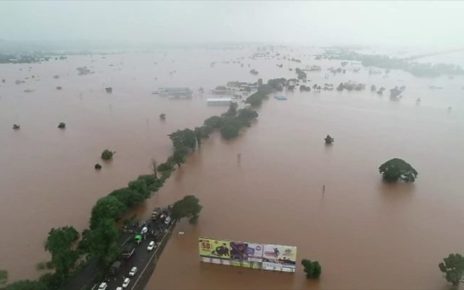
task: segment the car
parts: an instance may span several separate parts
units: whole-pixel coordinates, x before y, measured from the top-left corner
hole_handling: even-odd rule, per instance
[[[123,290],[123,288],[119,286],[119,287],[116,288],[116,290]]]
[[[108,286],[109,285],[105,282],[103,282],[99,285],[98,290],[106,290]]]
[[[168,225],[170,224],[171,220],[171,219],[168,215],[165,220],[165,224]]]
[[[122,285],[123,288],[127,288],[130,282],[130,278],[125,278]]]
[[[136,274],[138,270],[137,267],[133,266],[135,267],[132,267],[128,275],[131,277],[135,276],[135,274]]]
[[[150,241],[150,242],[147,248],[148,251],[152,251],[153,250],[155,246],[155,242],[154,241]]]

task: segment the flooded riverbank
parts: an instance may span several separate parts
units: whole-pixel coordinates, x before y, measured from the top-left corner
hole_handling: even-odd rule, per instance
[[[175,101],[157,97],[150,93],[158,87],[171,85],[210,89],[232,80],[254,81],[258,78],[295,77],[295,72],[288,69],[310,64],[321,64],[323,72],[309,73],[310,84],[352,80],[389,88],[399,85],[407,85],[406,96],[397,103],[369,92],[331,92],[285,93],[288,101],[279,101],[272,98],[263,105],[257,122],[235,141],[225,142],[216,135],[206,142],[145,206],[148,215],[151,208],[172,202],[187,194],[196,194],[204,207],[197,227],[180,224],[178,230],[186,231],[184,236],[173,236],[165,250],[149,285],[150,289],[300,289],[311,283],[323,289],[441,289],[445,285],[437,266],[440,260],[450,252],[459,251],[464,234],[457,230],[464,222],[461,170],[464,158],[460,151],[464,144],[464,103],[458,78],[417,79],[401,72],[394,72],[388,77],[369,75],[365,69],[343,75],[326,75],[326,69],[339,62],[314,61],[303,49],[291,53],[303,59],[303,65],[275,59],[248,60],[252,49],[226,51],[177,51],[152,54],[125,54],[102,57],[76,56],[65,61],[42,64],[3,66],[2,72],[8,83],[1,85],[0,159],[3,165],[0,177],[1,192],[0,227],[9,234],[0,238],[0,268],[9,270],[11,279],[38,277],[33,265],[48,258],[41,248],[50,227],[71,224],[81,229],[87,226],[90,211],[96,200],[140,174],[150,172],[150,158],[164,160],[171,148],[167,134],[175,130],[199,125],[209,116],[223,112],[225,108],[205,106],[205,97],[195,93],[191,100]],[[197,249],[198,236],[298,245],[298,258],[318,259],[324,268],[320,283],[307,282],[299,264],[295,275],[272,273],[200,264]],[[420,172],[415,185],[391,187],[383,185],[376,168],[390,157],[403,157]],[[102,172],[95,172],[92,167],[105,147],[117,151],[113,163],[103,165]],[[40,75],[40,81],[29,81],[21,87],[11,82],[31,74]],[[78,77],[74,67],[89,65],[95,74]],[[211,67],[211,62],[239,58],[246,65],[219,63]],[[336,137],[333,146],[325,147],[323,141],[326,133]],[[68,125],[64,132],[55,128],[62,120]],[[21,130],[14,132],[11,128],[12,123],[21,123]],[[444,86],[442,91],[429,90],[430,85]],[[252,66],[260,72],[258,76],[248,74]],[[113,94],[103,92],[106,86],[113,86]],[[166,123],[159,120],[159,113],[166,113]],[[23,92],[27,87],[35,90],[30,93]],[[418,107],[415,100],[420,97],[422,103]],[[286,63],[281,70],[276,63]]]

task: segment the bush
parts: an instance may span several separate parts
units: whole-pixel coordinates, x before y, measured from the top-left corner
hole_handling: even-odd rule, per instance
[[[396,182],[399,180],[406,182],[414,182],[416,177],[417,177],[418,173],[410,164],[403,160],[398,158],[394,158],[384,163],[379,167],[379,171],[383,176],[384,181],[389,182]]]
[[[114,152],[111,151],[107,149],[106,149],[102,152],[101,156],[101,160],[102,159],[106,161],[111,160],[113,158]]]
[[[218,129],[222,126],[223,122],[222,118],[218,116],[212,116],[204,121],[204,125],[211,128]]]
[[[220,131],[223,138],[227,139],[231,139],[236,137],[239,135],[240,127],[232,122],[229,122],[222,127]]]
[[[318,261],[315,261],[313,262],[307,259],[303,259],[301,262],[302,266],[303,265],[306,276],[309,279],[318,279],[320,276],[322,270],[320,265]]]

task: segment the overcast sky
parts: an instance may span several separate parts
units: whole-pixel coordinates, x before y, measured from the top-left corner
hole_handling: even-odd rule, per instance
[[[464,47],[464,1],[445,2],[441,1],[422,2],[418,1],[401,2],[391,1],[361,1],[273,2],[243,2],[239,1],[219,2],[166,2],[104,1],[100,2],[80,1],[0,1],[0,39],[10,40],[55,41],[113,41],[131,44],[153,42],[257,42],[296,43],[320,45],[352,44],[359,45],[376,45],[380,44],[410,46],[427,46],[431,45],[457,47]]]

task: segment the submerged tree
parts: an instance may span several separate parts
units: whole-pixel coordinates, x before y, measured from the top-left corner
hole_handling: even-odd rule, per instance
[[[327,135],[325,139],[324,138],[326,144],[329,145],[333,143],[334,142],[334,138],[329,135]]]
[[[192,195],[187,195],[189,196],[185,196],[182,200],[177,201],[173,206],[172,211],[172,215],[174,219],[178,220],[185,217],[189,218],[189,222],[193,224],[194,223],[196,223],[199,214],[202,208],[202,207],[199,202],[198,198]]]
[[[444,262],[440,263],[439,266],[440,271],[445,274],[445,279],[449,282],[454,286],[459,286],[460,283],[463,282],[464,268],[464,257],[459,254],[449,254],[449,257],[444,258]]]
[[[5,270],[0,270],[0,286],[6,284],[8,280],[8,272]]]
[[[79,238],[79,234],[76,229],[71,226],[67,226],[60,228],[52,228],[49,233],[45,245],[45,250],[51,253],[52,258],[51,260],[51,264],[56,271],[55,275],[57,275],[60,279],[62,281],[67,278],[69,273],[74,267],[79,255],[78,251],[76,250],[77,242]]]
[[[110,160],[112,159],[115,152],[111,151],[107,149],[106,149],[102,152],[101,157],[102,159],[106,161]]]
[[[414,182],[416,177],[417,177],[418,173],[410,164],[401,159],[397,158],[394,158],[382,164],[379,168],[379,172],[383,175],[383,179],[387,182],[396,182],[399,180],[406,182]]]
[[[303,259],[301,262],[304,268],[304,272],[306,273],[306,277],[309,279],[318,279],[320,276],[322,270],[320,265],[318,261],[312,261],[307,259]]]

